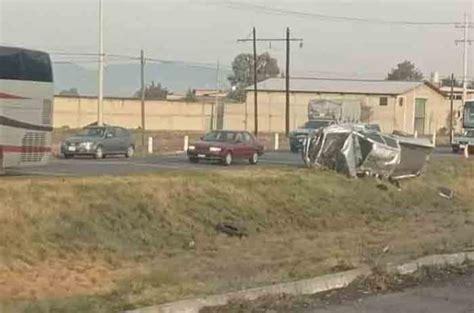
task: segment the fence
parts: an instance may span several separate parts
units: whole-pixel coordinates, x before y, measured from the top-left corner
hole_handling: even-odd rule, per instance
[[[153,131],[167,130],[172,131],[196,131],[203,132],[211,129],[211,122],[216,129],[253,130],[254,124],[254,117],[253,104],[237,103],[226,103],[222,100],[217,108],[213,103],[203,102],[189,103],[178,101],[146,101],[145,105],[146,117],[146,129]],[[77,129],[97,121],[97,97],[56,96],[54,103],[53,126],[57,128],[66,127]],[[105,98],[103,104],[104,123],[134,129],[141,127],[141,100],[130,98]],[[284,132],[285,126],[285,115],[284,106],[276,106],[269,103],[260,103],[259,108],[259,132]],[[293,129],[307,120],[307,106],[294,104],[289,124]]]

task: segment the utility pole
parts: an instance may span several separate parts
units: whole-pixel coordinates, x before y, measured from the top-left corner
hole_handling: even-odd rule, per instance
[[[286,82],[286,120],[285,125],[286,133],[289,134],[289,127],[290,115],[289,117],[290,109],[289,85],[290,59],[290,42],[296,41],[300,43],[300,47],[302,47],[303,39],[297,38],[290,38],[290,30],[291,29],[287,28],[287,33],[285,38],[270,38],[256,39],[255,27],[253,30],[253,39],[238,39],[237,42],[245,42],[252,41],[254,45],[254,77],[255,115],[255,126],[256,134],[258,129],[257,118],[257,75],[256,64],[257,66],[256,57],[256,42],[286,42],[286,48],[287,52],[286,59],[286,76],[285,74]]]
[[[467,13],[465,13],[464,26],[464,36],[463,41],[464,39],[464,47],[463,51],[464,55],[463,62],[463,104],[467,99],[467,85],[468,65],[468,40],[469,22],[469,18]]]
[[[285,81],[286,79],[285,86],[286,97],[285,116],[285,133],[287,137],[288,137],[290,130],[290,29],[291,28],[287,27],[286,40],[286,70]]]
[[[258,58],[257,53],[257,46],[256,29],[257,28],[253,27],[253,58],[254,62],[253,67],[254,75],[253,80],[254,78],[254,134],[258,136],[258,97],[257,82],[258,84],[257,77],[257,62]]]
[[[145,61],[144,52],[142,48],[140,56],[141,66],[141,118],[142,138],[142,145],[144,148],[145,144],[145,132],[146,134],[145,123],[145,73],[144,75],[145,67]]]
[[[97,120],[98,126],[103,126],[103,89],[104,67],[104,57],[103,34],[103,0],[99,0],[99,53],[98,86],[98,113]]]
[[[217,111],[215,110],[219,110],[219,98],[220,78],[220,63],[218,60],[217,64],[216,73],[216,88],[215,103],[212,108],[211,123],[211,130],[214,130],[214,124],[216,124],[216,130],[217,128],[217,123],[218,125],[217,118],[214,117],[219,115],[214,113]],[[216,120],[216,122],[213,121]]]
[[[454,142],[453,141],[453,119],[454,95],[454,82],[455,82],[454,78],[454,74],[451,74],[451,87],[450,106],[450,143]]]
[[[464,23],[460,25],[456,25],[457,28],[463,28],[463,36],[464,36],[462,40],[456,40],[456,44],[461,43],[463,44],[463,95],[462,99],[463,103],[467,100],[467,94],[468,72],[468,44],[472,44],[472,40],[469,39],[469,28],[470,28],[474,27],[469,23],[469,17],[467,13],[465,13],[464,19]]]

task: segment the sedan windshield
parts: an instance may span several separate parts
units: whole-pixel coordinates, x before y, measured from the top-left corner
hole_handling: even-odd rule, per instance
[[[203,141],[220,142],[231,142],[235,141],[236,135],[236,133],[234,132],[210,132],[204,136]]]
[[[105,132],[105,128],[87,128],[76,135],[79,137],[103,137]]]

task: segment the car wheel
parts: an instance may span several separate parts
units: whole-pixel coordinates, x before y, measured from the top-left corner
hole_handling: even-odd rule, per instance
[[[290,149],[292,153],[298,153],[298,148],[294,146],[290,146]]]
[[[69,154],[64,154],[64,158],[66,159],[70,159],[73,158],[73,155]]]
[[[100,159],[105,158],[105,156],[103,152],[103,149],[100,145],[98,148],[97,146],[94,156],[95,159]]]
[[[249,160],[250,164],[254,165],[258,163],[259,156],[257,152],[255,151],[252,156]]]
[[[223,160],[223,164],[226,166],[228,166],[232,164],[233,158],[232,159],[232,154],[231,152],[227,152]]]
[[[191,163],[198,163],[199,161],[199,159],[194,157],[190,157],[189,160]]]
[[[458,153],[460,149],[459,146],[453,146],[452,149],[453,154],[454,153]]]
[[[132,146],[128,147],[128,148],[125,155],[126,158],[130,158],[133,157],[135,151],[133,146]]]

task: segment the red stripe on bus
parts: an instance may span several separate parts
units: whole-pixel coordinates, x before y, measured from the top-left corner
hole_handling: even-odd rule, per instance
[[[1,92],[0,93],[0,99],[21,99],[23,100],[30,99],[32,98],[28,98],[15,95],[7,93]]]
[[[34,152],[45,153],[51,152],[51,147],[43,146],[22,146],[4,145],[0,145],[0,152],[7,153],[30,153]]]

